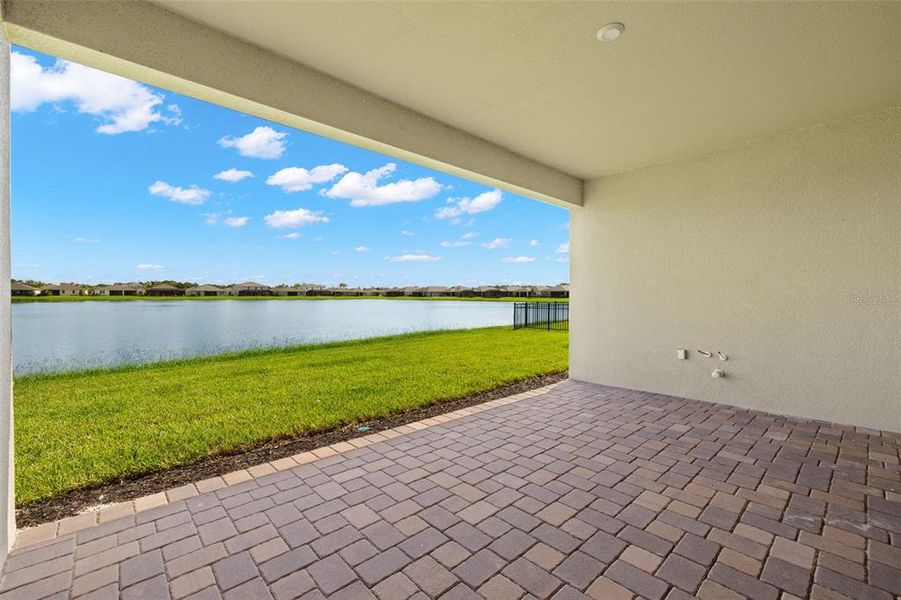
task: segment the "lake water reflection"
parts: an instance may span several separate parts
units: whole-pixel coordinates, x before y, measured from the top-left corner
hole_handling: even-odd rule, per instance
[[[144,300],[119,302],[96,301],[45,303],[17,303],[13,305],[13,357],[15,374],[69,370],[148,362],[250,349],[363,338],[429,330],[473,328],[512,324],[512,304],[501,302],[414,301],[408,300],[273,300],[157,301]]]

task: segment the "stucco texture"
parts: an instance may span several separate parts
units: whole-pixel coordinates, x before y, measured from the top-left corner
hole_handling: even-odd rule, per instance
[[[0,354],[0,565],[2,565],[13,540],[15,529],[13,501],[13,429],[11,339],[11,305],[7,300],[10,296],[10,161],[10,92],[8,75],[10,66],[9,44],[0,22],[0,300]]]
[[[901,106],[883,110],[586,183],[585,206],[572,212],[572,273],[571,376],[575,379],[887,430],[901,430]],[[677,360],[677,348],[689,349],[689,360]],[[714,369],[724,369],[726,378],[711,378]],[[698,349],[714,352],[714,359],[699,355]],[[725,362],[715,358],[717,350],[729,356]]]

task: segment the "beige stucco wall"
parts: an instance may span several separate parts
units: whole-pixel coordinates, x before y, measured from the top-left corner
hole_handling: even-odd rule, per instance
[[[15,537],[13,466],[13,428],[11,338],[10,268],[10,147],[9,143],[10,123],[9,69],[10,65],[9,46],[2,23],[0,23],[0,565],[2,565]]]
[[[571,272],[572,288],[571,376],[577,379],[901,432],[901,106],[586,183],[585,206],[572,212]],[[694,350],[724,351],[730,359],[725,362],[704,358]],[[676,348],[690,349],[689,361],[676,360]],[[716,367],[726,370],[727,378],[715,379],[709,375]]]

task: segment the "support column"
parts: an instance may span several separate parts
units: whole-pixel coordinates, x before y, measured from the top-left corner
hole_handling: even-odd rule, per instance
[[[6,556],[14,541],[16,531],[14,505],[13,428],[11,338],[11,302],[10,281],[11,273],[10,248],[10,47],[3,22],[0,19],[0,566],[5,562]]]

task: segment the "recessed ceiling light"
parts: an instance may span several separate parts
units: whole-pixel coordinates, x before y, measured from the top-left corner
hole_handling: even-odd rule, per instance
[[[625,29],[624,24],[619,22],[613,22],[605,25],[597,31],[597,37],[600,41],[607,42],[613,41],[619,38]]]

